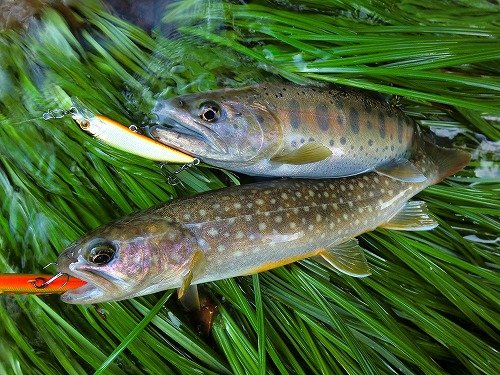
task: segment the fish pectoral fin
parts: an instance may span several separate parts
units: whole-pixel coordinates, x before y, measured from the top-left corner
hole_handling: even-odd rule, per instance
[[[300,165],[301,164],[306,164],[320,161],[325,159],[332,155],[332,151],[327,147],[317,142],[310,142],[305,144],[298,149],[273,156],[270,161],[279,163],[288,164]]]
[[[360,247],[357,239],[352,239],[341,244],[335,245],[321,251],[315,259],[319,260],[320,262],[328,267],[354,277],[365,277],[371,275],[367,261],[365,257],[363,249]]]
[[[195,311],[200,309],[200,302],[199,298],[197,285],[189,285],[187,289],[182,296],[179,300],[182,305],[186,311]]]
[[[182,299],[185,294],[187,293],[193,279],[194,274],[200,272],[204,265],[205,261],[204,255],[203,251],[199,250],[194,253],[192,257],[188,268],[186,272],[182,275],[181,285],[177,291],[179,299]]]
[[[399,181],[416,183],[425,181],[427,178],[423,174],[413,163],[406,159],[397,159],[389,164],[382,166],[376,168],[375,171],[381,175],[387,176]]]
[[[379,226],[388,229],[396,230],[419,231],[430,230],[439,225],[431,216],[425,202],[421,201],[409,201],[403,206],[401,210],[386,223]]]

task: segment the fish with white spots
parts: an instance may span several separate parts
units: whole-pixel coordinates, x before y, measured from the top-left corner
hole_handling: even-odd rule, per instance
[[[437,224],[429,215],[423,202],[406,202],[425,187],[438,182],[464,167],[471,157],[468,153],[458,150],[443,149],[426,142],[411,159],[427,178],[422,182],[404,182],[372,172],[357,176],[335,179],[283,179],[227,188],[173,200],[131,215],[93,230],[69,246],[57,259],[57,271],[87,281],[86,285],[66,292],[62,297],[63,301],[77,304],[121,300],[177,287],[179,296],[191,295],[196,284],[264,271],[308,257],[315,256],[334,269],[353,276],[362,277],[370,274],[363,252],[354,238],[360,234],[380,226],[392,229],[425,230],[434,228]]]
[[[251,175],[314,178],[323,178],[349,176],[374,170],[402,181],[421,182],[425,177],[408,160],[419,142],[419,131],[416,124],[401,111],[369,93],[351,88],[330,88],[306,87],[290,84],[264,83],[243,88],[218,90],[181,96],[159,101],[152,112],[158,117],[159,125],[151,126],[150,135],[158,141],[202,160],[207,164]]]

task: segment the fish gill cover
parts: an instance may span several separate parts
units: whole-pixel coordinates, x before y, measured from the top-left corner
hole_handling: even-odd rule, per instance
[[[70,107],[70,96],[78,97],[93,109],[124,124],[146,125],[155,120],[147,116],[157,99],[226,87],[241,87],[277,77],[297,83],[337,83],[402,97],[403,110],[425,129],[446,136],[439,141],[474,152],[472,161],[465,170],[416,196],[425,201],[441,226],[429,232],[391,232],[382,229],[359,237],[373,275],[362,280],[338,274],[313,261],[306,260],[257,275],[208,283],[199,289],[205,300],[202,319],[184,312],[170,292],[100,305],[99,309],[65,305],[58,297],[2,296],[0,303],[0,373],[84,374],[105,372],[121,374],[162,373],[387,373],[499,373],[499,205],[499,35],[497,4],[487,1],[430,2],[400,1],[396,3],[365,1],[328,3],[313,1],[252,2],[186,1],[153,7],[156,24],[148,33],[96,1],[36,10],[32,17],[23,13],[17,29],[3,29],[0,38],[0,272],[38,273],[77,237],[100,224],[169,199],[234,183],[232,177],[207,168],[192,168],[178,175],[184,185],[170,186],[156,164],[113,149],[83,134],[68,118],[46,121],[40,117],[48,109]],[[215,316],[209,333],[199,325]],[[171,173],[178,167],[166,166]]]

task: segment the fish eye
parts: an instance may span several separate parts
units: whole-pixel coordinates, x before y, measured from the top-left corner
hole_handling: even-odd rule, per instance
[[[216,103],[210,102],[206,102],[201,105],[200,109],[200,113],[199,115],[202,120],[209,122],[213,122],[217,121],[220,117],[220,108]]]
[[[90,246],[86,257],[87,261],[94,264],[99,266],[108,264],[112,260],[113,260],[116,253],[116,248],[114,244],[109,241],[101,240]]]

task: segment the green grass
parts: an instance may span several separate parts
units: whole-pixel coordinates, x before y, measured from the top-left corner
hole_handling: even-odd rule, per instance
[[[92,306],[67,306],[55,296],[2,296],[0,300],[0,372],[12,374],[112,374],[173,373],[206,374],[323,373],[486,374],[499,373],[500,279],[499,275],[500,189],[498,142],[500,138],[499,27],[495,5],[488,1],[423,2],[309,1],[271,7],[269,2],[234,3],[190,0],[171,3],[163,15],[165,26],[176,30],[173,34],[148,33],[109,14],[92,2],[73,10],[81,28],[73,31],[59,13],[49,9],[28,32],[3,31],[0,38],[0,272],[39,272],[71,242],[91,228],[131,212],[183,195],[223,187],[231,177],[209,168],[192,168],[180,174],[183,186],[169,186],[157,164],[119,152],[88,137],[68,119],[44,121],[40,116],[49,109],[70,107],[70,96],[78,97],[92,109],[126,124],[147,125],[151,108],[157,98],[224,87],[240,87],[264,80],[285,79],[299,83],[340,84],[368,89],[388,95],[401,95],[404,110],[425,128],[459,132],[454,143],[473,152],[473,161],[458,176],[425,190],[417,197],[426,201],[441,226],[429,232],[393,232],[381,229],[361,237],[373,275],[362,280],[334,273],[311,259],[257,275],[201,285],[200,292],[218,306],[210,335],[202,334],[196,316],[185,312],[168,292],[100,306],[108,318],[104,321]]]

